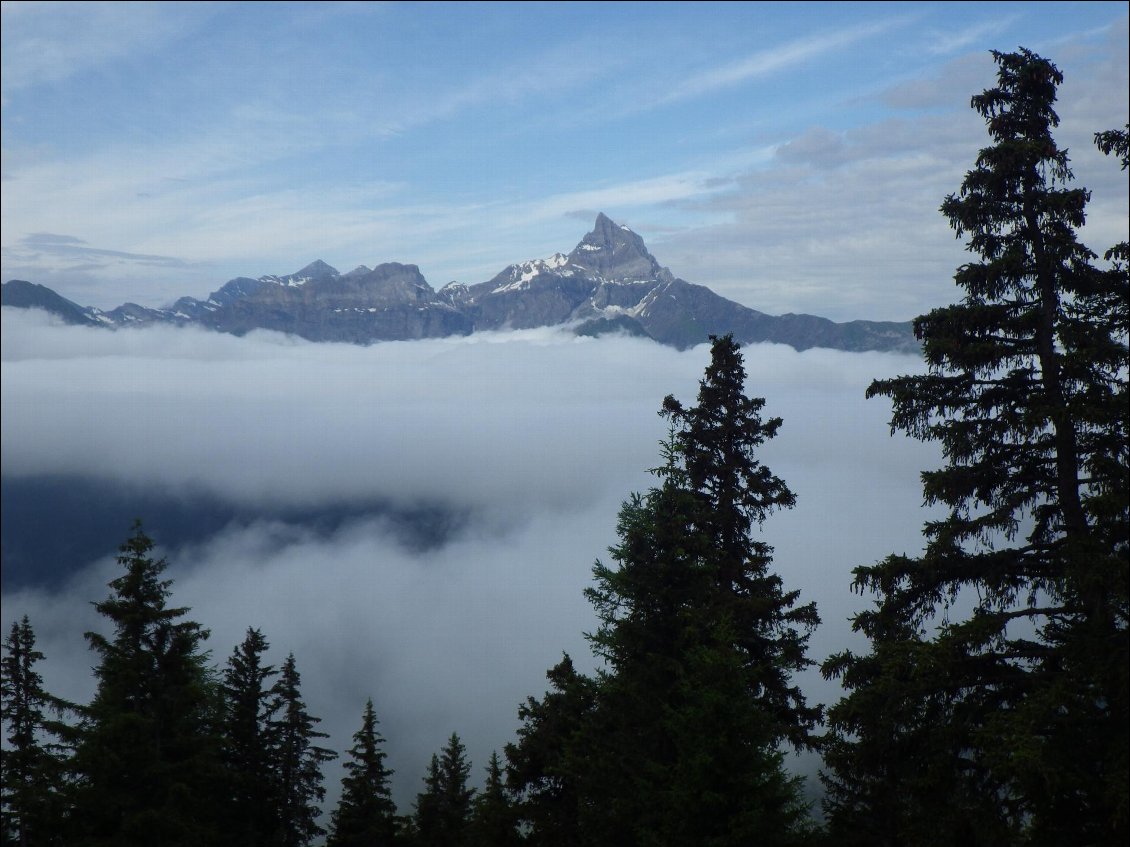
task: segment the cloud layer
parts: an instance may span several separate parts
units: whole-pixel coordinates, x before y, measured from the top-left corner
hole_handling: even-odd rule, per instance
[[[580,339],[548,331],[360,347],[311,344],[267,333],[238,338],[170,328],[112,333],[54,325],[43,315],[4,309],[2,331],[3,473],[7,479],[65,473],[128,482],[143,490],[202,490],[240,507],[242,518],[168,548],[176,601],[211,629],[215,660],[223,661],[250,625],[263,629],[277,662],[294,650],[312,712],[322,717],[333,748],[346,749],[366,697],[374,697],[396,776],[396,797],[406,811],[428,758],[454,730],[466,739],[478,778],[490,752],[513,739],[518,702],[545,689],[544,672],[567,650],[584,666],[590,661],[582,634],[596,624],[582,594],[594,562],[615,541],[615,515],[625,496],[648,485],[665,427],[656,412],[668,392],[692,402],[709,354],[705,346],[682,352],[628,338]],[[847,617],[867,601],[849,593],[850,568],[921,546],[918,471],[938,462],[934,448],[888,435],[884,402],[862,399],[870,379],[919,369],[917,359],[889,354],[852,354],[761,345],[746,348],[749,393],[767,397],[766,412],[785,418],[780,437],[766,446],[762,458],[798,493],[798,508],[769,518],[763,529],[786,583],[819,604],[824,623],[813,639],[811,654],[817,660],[852,641]],[[60,588],[26,587],[3,595],[4,621],[29,613],[48,659],[43,668],[49,686],[61,695],[84,700],[93,689],[82,631],[101,626],[88,603],[103,597],[116,565],[102,558],[84,565]],[[382,513],[360,510],[324,531],[301,521],[302,512],[368,499],[463,509],[468,520],[441,543],[425,550],[407,547]],[[803,681],[816,701],[834,700],[835,691],[812,671]],[[336,792],[339,770],[328,769],[331,792]],[[297,518],[278,518],[281,503]]]

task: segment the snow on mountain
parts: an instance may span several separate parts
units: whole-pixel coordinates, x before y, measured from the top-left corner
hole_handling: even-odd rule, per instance
[[[531,260],[510,266],[499,276],[507,275],[509,279],[507,283],[500,285],[493,289],[493,293],[518,290],[529,287],[529,283],[536,277],[543,274],[554,273],[560,276],[572,276],[575,271],[569,268],[569,257],[559,252],[548,258]]]
[[[291,274],[231,279],[203,301],[184,296],[161,310],[126,304],[108,312],[83,308],[43,287],[16,280],[3,284],[3,304],[51,311],[71,322],[116,327],[153,324],[194,325],[239,335],[257,328],[296,334],[310,340],[361,343],[434,337],[478,331],[560,326],[588,335],[622,331],[681,348],[704,342],[711,335],[732,332],[739,341],[775,341],[803,349],[818,346],[850,350],[917,350],[910,323],[856,321],[841,325],[812,315],[770,316],[721,297],[708,289],[679,279],[653,257],[639,234],[599,213],[593,227],[571,252],[509,265],[491,280],[470,286],[453,281],[435,292],[415,265],[387,262],[370,269],[363,264],[343,275],[320,259]]]

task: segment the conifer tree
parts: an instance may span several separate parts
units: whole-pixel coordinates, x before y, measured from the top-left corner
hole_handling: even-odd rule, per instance
[[[424,790],[417,796],[414,811],[408,831],[410,836],[409,843],[416,847],[431,847],[442,844],[442,818],[440,810],[442,794],[439,755],[433,753],[424,778]]]
[[[957,195],[947,197],[941,209],[976,258],[958,269],[954,280],[965,293],[961,301],[915,320],[929,372],[874,382],[867,393],[893,400],[892,430],[941,443],[946,465],[923,474],[925,499],[949,512],[925,526],[926,550],[922,557],[896,556],[856,571],[855,587],[877,594],[877,607],[858,616],[854,626],[872,640],[872,656],[836,655],[825,666],[825,674],[842,678],[850,693],[830,714],[834,750],[828,779],[832,833],[843,838],[859,818],[885,814],[905,844],[958,843],[972,826],[987,843],[1116,844],[1127,839],[1128,485],[1127,311],[1130,304],[1124,258],[1116,246],[1109,271],[1094,267],[1095,255],[1076,238],[1090,193],[1073,186],[1067,155],[1054,141],[1056,91],[1063,78],[1054,64],[1023,48],[1018,53],[996,53],[998,84],[971,99],[994,143],[982,150]],[[898,795],[856,791],[857,785],[881,785],[877,751],[889,738],[906,750],[917,748],[933,778]],[[934,793],[950,785],[951,814],[923,835],[898,830],[920,820]],[[889,703],[892,723],[878,725],[867,714],[867,702]],[[1117,132],[1098,135],[1098,143],[1124,157]]]
[[[664,401],[662,414],[674,424],[674,463],[658,470],[661,476],[678,471],[671,481],[694,497],[690,529],[712,549],[706,565],[718,590],[710,604],[733,626],[733,647],[743,655],[751,693],[770,722],[775,740],[786,741],[798,748],[810,745],[810,730],[820,718],[820,708],[809,707],[791,675],[813,664],[806,657],[808,635],[820,623],[815,604],[797,605],[799,591],[784,591],[782,578],[771,571],[772,547],[752,535],[772,512],[795,505],[795,497],[786,484],[758,459],[758,449],[776,435],[782,423],[780,418],[761,419],[765,399],[745,395],[746,374],[739,344],[729,335],[712,338],[711,361],[700,384],[697,406],[686,408],[670,395]]]
[[[62,843],[63,820],[67,813],[65,774],[68,728],[60,719],[74,706],[44,691],[42,677],[35,667],[45,657],[35,646],[35,633],[26,614],[19,622],[13,622],[0,665],[0,721],[4,726],[7,745],[0,760],[3,820],[0,835],[3,844],[24,847]],[[47,717],[50,710],[56,718]]]
[[[809,632],[819,621],[814,607],[799,600],[770,569],[772,549],[752,533],[773,510],[791,506],[795,498],[783,482],[759,461],[756,450],[777,433],[781,419],[761,419],[764,400],[746,397],[743,358],[733,337],[712,338],[711,362],[700,385],[698,405],[688,408],[668,396],[661,412],[671,424],[658,487],[627,500],[618,518],[619,543],[610,550],[615,566],[595,564],[593,585],[586,593],[601,623],[589,641],[606,666],[594,681],[577,674],[568,659],[549,674],[555,689],[520,709],[519,743],[507,747],[508,776],[532,844],[701,844],[705,845],[796,844],[807,838],[811,829],[799,782],[785,773],[781,745],[807,746],[820,710],[808,707],[791,675],[811,664],[804,656]]]
[[[392,772],[385,766],[384,740],[377,728],[378,723],[371,698],[364,709],[361,728],[353,735],[354,745],[349,752],[351,760],[345,763],[346,775],[342,781],[342,793],[337,809],[333,812],[330,836],[326,847],[389,847],[395,843],[397,832],[395,806],[391,798],[390,779]]]
[[[811,663],[804,657],[808,633],[818,621],[813,604],[797,606],[798,592],[785,592],[780,577],[770,571],[771,548],[752,533],[771,511],[794,504],[789,488],[756,458],[757,449],[779,429],[780,419],[761,420],[764,400],[745,396],[745,368],[739,347],[730,336],[712,339],[711,361],[702,380],[696,407],[686,408],[669,396],[661,412],[672,422],[658,487],[623,504],[618,529],[621,542],[610,550],[616,567],[597,563],[588,595],[602,624],[589,640],[608,666],[597,683],[597,704],[584,732],[585,745],[591,752],[587,779],[586,826],[602,844],[639,843],[788,844],[804,838],[809,825],[798,782],[784,773],[780,743],[806,744],[819,711],[808,707],[791,676]]]
[[[226,802],[220,813],[224,819],[223,837],[227,844],[255,847],[267,844],[277,820],[274,807],[276,791],[273,759],[275,744],[270,729],[270,721],[273,716],[272,688],[267,684],[277,673],[273,666],[263,664],[263,656],[270,645],[258,629],[249,628],[244,640],[232,653],[223,672],[222,687],[224,701],[223,734],[221,757],[226,776]]]
[[[470,843],[473,847],[517,847],[521,842],[516,826],[515,814],[505,784],[502,768],[497,752],[493,752],[486,767],[487,777],[482,790],[474,799],[470,830],[471,834]]]
[[[215,815],[200,810],[214,808],[218,766],[215,686],[202,645],[208,634],[198,623],[184,619],[188,609],[167,606],[171,581],[160,579],[167,562],[151,558],[154,545],[137,522],[132,536],[121,546],[118,561],[126,572],[110,583],[112,594],[94,607],[114,625],[111,638],[91,631],[85,635],[99,658],[96,696],[86,711],[74,764],[80,781],[75,818],[79,828],[73,843],[122,847],[130,845],[196,845],[216,842]]]
[[[472,801],[475,791],[467,785],[471,767],[466,758],[465,748],[457,734],[453,733],[438,757],[433,755],[425,781],[425,791],[418,796],[414,826],[418,847],[461,847],[469,843]]]
[[[518,714],[522,724],[518,730],[516,743],[506,744],[506,784],[515,801],[515,810],[527,843],[541,847],[567,847],[581,843],[585,781],[591,769],[583,734],[595,711],[595,681],[577,672],[568,654],[546,673],[550,688],[539,701],[531,696],[519,707]]]
[[[272,743],[272,766],[274,770],[276,830],[271,843],[280,847],[305,847],[316,837],[326,834],[315,819],[321,815],[320,805],[325,795],[321,765],[337,757],[335,752],[315,745],[315,740],[329,736],[315,729],[320,719],[309,714],[301,695],[301,680],[293,653],[285,660],[274,688],[268,730]]]

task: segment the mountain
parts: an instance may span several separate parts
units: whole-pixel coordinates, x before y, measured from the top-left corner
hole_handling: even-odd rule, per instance
[[[22,308],[32,308],[44,310],[59,317],[66,323],[74,325],[98,324],[97,310],[83,307],[61,296],[49,288],[23,280],[13,279],[2,285],[0,305]]]
[[[107,312],[77,305],[44,287],[16,279],[3,284],[1,304],[50,311],[69,323],[115,327],[159,323],[179,325],[192,324],[239,335],[257,328],[291,333],[310,340],[366,344],[386,340],[406,340],[498,330],[564,325],[585,336],[619,332],[646,337],[682,349],[706,341],[710,335],[731,333],[742,343],[768,341],[787,344],[799,350],[820,346],[851,351],[880,350],[918,351],[910,323],[861,321],[839,323],[807,314],[768,315],[722,297],[709,289],[675,277],[651,255],[639,234],[599,213],[593,228],[570,253],[510,265],[490,280],[470,286],[453,281],[435,292],[414,264],[384,263],[371,269],[363,265],[343,274],[320,259],[290,275],[232,279],[204,300],[184,296],[166,308],[152,309],[129,303]]]

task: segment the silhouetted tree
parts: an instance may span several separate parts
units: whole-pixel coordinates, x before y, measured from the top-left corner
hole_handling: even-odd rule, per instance
[[[0,760],[0,779],[3,821],[0,836],[3,844],[24,847],[62,843],[63,823],[68,811],[65,775],[69,730],[60,718],[74,709],[72,705],[46,692],[36,666],[45,656],[35,646],[35,633],[26,614],[19,622],[13,622],[0,663],[0,718],[5,729],[7,745]]]
[[[798,606],[799,591],[784,591],[782,579],[771,571],[772,547],[752,535],[773,511],[794,506],[795,497],[786,484],[758,460],[758,449],[777,435],[781,418],[761,419],[765,399],[745,396],[746,374],[740,347],[730,335],[712,338],[711,361],[700,384],[697,405],[686,409],[670,395],[665,399],[662,413],[674,424],[674,462],[659,471],[696,500],[690,517],[692,530],[710,545],[708,567],[718,590],[709,604],[733,625],[733,647],[740,653],[747,670],[750,691],[769,720],[775,740],[786,741],[798,748],[809,745],[811,729],[821,716],[820,708],[809,707],[791,675],[813,664],[805,655],[809,633],[820,623],[814,602]]]
[[[268,682],[277,673],[272,666],[263,664],[263,655],[270,645],[258,629],[249,628],[244,640],[232,653],[223,672],[222,685],[224,700],[223,733],[221,756],[225,772],[226,797],[220,812],[224,820],[222,837],[226,843],[243,847],[258,847],[267,843],[276,826],[275,802],[276,790],[273,762],[275,742],[270,730],[270,721],[273,716],[272,689]]]
[[[554,690],[522,707],[518,744],[507,746],[508,777],[531,843],[541,845],[700,844],[704,845],[795,844],[806,839],[812,830],[798,780],[785,773],[780,745],[808,746],[819,710],[808,706],[791,676],[811,664],[804,655],[810,630],[819,623],[814,604],[802,605],[770,569],[772,549],[752,533],[773,510],[791,506],[795,500],[787,486],[757,459],[757,448],[776,435],[781,419],[761,420],[764,400],[746,397],[743,358],[733,337],[715,338],[696,406],[688,408],[667,396],[662,413],[672,424],[657,487],[629,499],[620,510],[619,543],[610,550],[615,566],[595,565],[593,586],[585,591],[601,622],[589,641],[606,666],[595,680],[577,674],[568,658],[549,674]]]
[[[487,777],[482,790],[474,799],[470,829],[471,835],[469,843],[475,847],[517,847],[521,842],[516,825],[516,816],[505,785],[501,764],[497,753],[492,753],[486,769]]]
[[[395,843],[397,831],[395,806],[391,798],[390,779],[392,772],[385,765],[384,740],[377,728],[378,723],[371,698],[364,709],[361,728],[353,735],[354,745],[349,752],[350,760],[345,763],[346,775],[342,781],[342,793],[337,809],[333,812],[330,835],[326,847],[387,847]]]
[[[589,751],[584,744],[583,735],[595,709],[595,682],[577,672],[570,657],[564,654],[563,660],[546,673],[551,687],[539,701],[530,696],[517,712],[522,723],[517,732],[517,741],[505,747],[507,787],[516,799],[516,813],[526,836],[526,842],[537,847],[567,847],[581,843],[583,798],[585,794],[585,780],[590,772]]]
[[[310,715],[301,696],[301,680],[293,653],[285,660],[273,690],[268,731],[272,742],[271,763],[274,772],[276,829],[271,843],[284,847],[304,847],[316,837],[326,833],[315,820],[321,815],[320,805],[325,795],[321,765],[337,757],[335,752],[315,745],[315,740],[329,736],[315,729],[320,719]]]
[[[859,828],[855,821],[883,810],[902,828],[923,821],[937,791],[949,790],[951,816],[924,835],[904,833],[901,844],[958,843],[974,829],[982,843],[1113,844],[1127,840],[1128,486],[1127,312],[1130,305],[1124,255],[1114,248],[1110,270],[1096,270],[1093,253],[1076,239],[1090,193],[1072,186],[1067,155],[1051,137],[1058,120],[1053,105],[1062,76],[1053,63],[1023,48],[1018,53],[996,53],[998,84],[971,99],[993,141],[941,209],[975,258],[955,273],[964,299],[915,320],[929,372],[874,382],[867,394],[892,398],[892,430],[941,443],[946,465],[923,474],[925,500],[948,509],[946,517],[925,525],[926,553],[918,559],[899,555],[856,571],[855,587],[878,595],[877,607],[856,617],[855,627],[873,641],[871,657],[840,654],[827,662],[824,673],[844,679],[850,695],[829,714],[835,749],[829,781],[832,834]],[[919,767],[936,775],[897,794],[858,794],[855,787],[882,779],[880,749],[892,740],[906,750],[919,748]],[[893,723],[881,725],[866,716],[868,702],[891,703]],[[1125,139],[1116,132],[1098,136],[1098,144],[1125,157]]]
[[[218,766],[216,724],[216,690],[202,645],[208,634],[198,623],[183,619],[189,609],[168,607],[171,581],[160,579],[167,562],[150,557],[154,545],[137,523],[132,536],[121,546],[118,562],[126,572],[111,582],[112,595],[94,607],[114,625],[111,638],[89,631],[85,637],[99,657],[96,697],[87,709],[74,762],[79,782],[75,819],[79,826],[75,843],[115,845],[197,845],[216,841],[214,806]]]
[[[797,605],[798,592],[785,592],[781,579],[770,571],[772,549],[752,533],[773,510],[793,505],[793,493],[755,456],[758,448],[777,433],[781,419],[761,420],[764,400],[745,395],[745,371],[739,346],[728,336],[712,339],[711,361],[700,384],[697,406],[686,408],[669,396],[661,412],[672,422],[672,435],[664,447],[665,464],[656,470],[663,484],[623,505],[618,528],[620,543],[610,550],[616,568],[596,563],[593,587],[586,592],[602,624],[589,640],[608,666],[598,682],[596,706],[585,733],[591,757],[586,818],[601,843],[700,843],[705,844],[794,843],[808,834],[808,818],[797,781],[784,773],[780,743],[805,746],[820,710],[808,707],[791,675],[811,664],[804,655],[809,632],[819,621],[813,604]]]
[[[471,766],[466,759],[465,748],[457,734],[453,733],[439,756],[433,756],[425,781],[425,791],[417,797],[415,822],[416,842],[420,847],[460,847],[469,843],[472,801],[475,791],[467,786]]]

